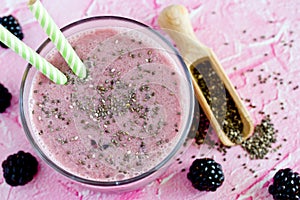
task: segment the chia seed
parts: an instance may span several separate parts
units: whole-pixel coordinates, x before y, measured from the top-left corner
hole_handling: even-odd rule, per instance
[[[251,159],[263,159],[271,149],[272,148],[271,144],[276,142],[276,134],[277,130],[275,129],[273,124],[272,124],[269,116],[268,116],[263,119],[262,120],[260,124],[256,125],[253,135],[253,136],[246,140],[241,145],[243,149],[247,151],[250,156]]]
[[[224,84],[213,68],[211,63],[207,60],[202,62],[191,66],[191,69],[193,76],[196,80],[203,94],[215,117],[218,122],[222,128],[222,129],[227,136],[233,143],[240,144],[242,140],[243,123],[242,123],[240,115],[233,99],[226,88]]]

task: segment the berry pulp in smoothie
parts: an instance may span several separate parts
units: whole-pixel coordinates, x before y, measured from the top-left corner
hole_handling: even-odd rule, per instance
[[[69,38],[72,45],[79,56],[87,67],[88,75],[85,79],[79,79],[73,74],[57,51],[53,50],[46,57],[48,61],[65,73],[68,78],[68,83],[62,86],[54,84],[40,73],[36,73],[30,93],[30,118],[33,125],[35,139],[48,157],[57,165],[66,171],[75,175],[89,180],[102,181],[117,181],[135,177],[144,173],[155,167],[168,156],[181,137],[182,120],[181,113],[183,112],[180,99],[181,90],[180,85],[180,77],[174,63],[167,52],[159,47],[155,42],[136,31],[125,31],[112,28],[100,29],[83,32]]]

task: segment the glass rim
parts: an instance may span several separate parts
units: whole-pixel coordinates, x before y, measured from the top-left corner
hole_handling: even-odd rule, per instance
[[[151,176],[154,173],[163,167],[174,157],[184,143],[187,138],[192,122],[193,115],[194,111],[194,91],[191,77],[188,69],[182,58],[179,53],[173,45],[163,36],[157,31],[147,25],[132,19],[118,16],[95,16],[78,20],[67,25],[60,29],[63,32],[83,23],[90,22],[96,20],[110,20],[123,21],[131,23],[146,29],[157,36],[165,43],[176,56],[178,60],[183,68],[184,73],[185,77],[185,81],[187,82],[190,96],[189,101],[190,106],[189,107],[187,121],[183,124],[184,126],[183,131],[177,142],[175,146],[166,157],[155,166],[149,170],[137,176],[130,178],[122,180],[116,181],[103,181],[91,180],[71,173],[59,166],[46,155],[36,142],[32,135],[30,130],[28,127],[25,115],[24,113],[23,96],[25,85],[27,78],[29,72],[33,65],[28,64],[23,75],[21,84],[20,89],[20,98],[19,102],[21,121],[26,135],[29,141],[39,156],[43,160],[52,168],[61,174],[76,181],[89,185],[106,187],[113,186],[122,186],[140,181],[147,177]],[[48,38],[39,46],[36,52],[39,53],[52,41]]]

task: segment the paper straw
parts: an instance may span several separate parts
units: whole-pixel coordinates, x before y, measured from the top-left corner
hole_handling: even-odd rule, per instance
[[[46,10],[40,2],[39,0],[29,0],[28,4],[29,8],[44,30],[56,47],[68,64],[69,66],[76,75],[81,78],[85,78],[86,76],[86,69],[83,63],[65,37]]]
[[[0,24],[0,39],[2,43],[3,43],[15,52],[22,57],[33,66],[34,66],[40,71],[47,77],[55,83],[58,84],[64,84],[68,81],[67,80],[66,76],[60,71],[38,54],[19,39]]]

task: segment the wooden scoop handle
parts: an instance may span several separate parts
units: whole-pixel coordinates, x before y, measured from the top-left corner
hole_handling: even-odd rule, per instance
[[[173,39],[181,53],[183,58],[185,59],[187,65],[191,64],[197,60],[194,59],[200,59],[200,58],[209,56],[209,50],[207,47],[200,43],[195,34],[190,21],[188,11],[184,6],[180,5],[171,5],[163,10],[159,16],[158,21],[161,28]]]

